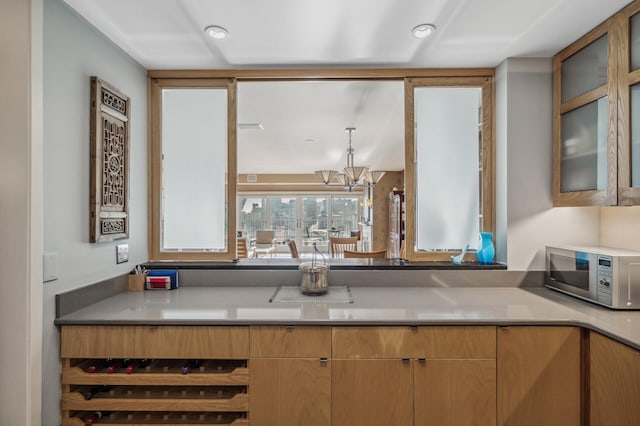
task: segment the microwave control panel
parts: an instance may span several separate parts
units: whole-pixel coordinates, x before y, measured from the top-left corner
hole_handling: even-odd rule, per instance
[[[611,307],[612,301],[612,284],[613,276],[612,272],[613,260],[612,256],[602,255],[597,255],[597,301]]]

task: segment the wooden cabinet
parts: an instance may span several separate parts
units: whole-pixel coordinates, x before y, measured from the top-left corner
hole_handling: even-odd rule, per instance
[[[159,327],[133,326],[63,326],[61,332],[62,384],[62,422],[64,426],[82,425],[93,412],[109,413],[99,421],[110,424],[181,425],[211,424],[235,426],[247,426],[249,373],[248,369],[249,341],[248,327],[165,326]],[[128,371],[125,366],[138,367]]]
[[[296,327],[274,326],[251,326],[250,393],[250,420],[252,424],[263,426],[296,426],[304,424],[310,426],[331,426],[331,382],[333,365],[329,358],[331,354],[331,327],[300,326]]]
[[[590,387],[590,424],[594,426],[634,426],[640,424],[640,352],[592,331],[590,337],[590,371],[589,375]]]
[[[580,398],[581,372],[580,329],[576,327],[544,327],[514,326],[499,329],[497,339],[497,377],[498,425],[534,426],[545,425],[579,426],[581,421]]]
[[[634,26],[635,17],[640,10],[640,2],[636,1],[554,56],[553,130],[554,134],[553,186],[554,206],[609,205],[640,205],[640,111],[637,107],[640,103],[640,55],[636,41],[640,27]]]
[[[581,372],[589,373],[580,354],[587,341],[577,327],[510,326],[498,328],[490,326],[191,326],[62,326],[62,425],[81,425],[86,414],[95,411],[110,411],[110,424],[194,425],[198,424],[271,426],[412,425],[418,426],[479,425],[578,425],[588,419],[581,409]],[[637,352],[592,332],[591,343],[591,417],[593,425],[636,425],[640,419],[640,356]],[[147,367],[137,373],[90,371],[89,366],[101,364],[107,358],[153,359]],[[187,374],[181,374],[182,365],[195,358],[202,362]],[[83,394],[100,386],[100,395],[86,400]]]
[[[413,425],[413,387],[412,366],[409,360],[393,359],[363,359],[355,360],[333,359],[332,397],[332,426],[408,426]]]
[[[487,426],[496,424],[496,359],[483,360],[451,359],[453,360],[419,360],[414,363],[414,374],[415,426]]]
[[[333,425],[495,425],[496,371],[496,328],[489,326],[472,327],[468,326],[432,327],[391,327],[334,327],[332,338],[333,353],[332,408]]]

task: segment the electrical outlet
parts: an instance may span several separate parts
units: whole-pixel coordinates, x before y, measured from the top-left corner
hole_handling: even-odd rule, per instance
[[[117,264],[128,262],[129,258],[128,251],[128,244],[121,244],[116,246],[116,260]]]

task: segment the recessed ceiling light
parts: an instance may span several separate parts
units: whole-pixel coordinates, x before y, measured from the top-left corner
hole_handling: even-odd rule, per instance
[[[435,30],[436,29],[434,25],[430,24],[421,24],[416,26],[411,30],[411,31],[414,37],[419,38],[425,38],[432,34]]]
[[[211,37],[215,39],[224,39],[228,37],[229,37],[229,32],[224,28],[220,26],[214,25],[210,25],[205,28],[205,32]]]

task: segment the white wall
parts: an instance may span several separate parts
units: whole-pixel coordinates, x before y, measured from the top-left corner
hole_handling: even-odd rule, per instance
[[[42,87],[41,83],[42,73],[42,0],[2,0],[0,4],[0,110],[0,233],[0,269],[2,276],[0,283],[0,425],[39,425],[41,410],[42,344],[42,272],[41,268],[42,250]]]
[[[44,347],[43,417],[45,425],[57,425],[60,421],[59,399],[60,395],[59,336],[57,328],[53,325],[56,294],[128,272],[135,264],[147,260],[147,181],[146,150],[147,144],[146,71],[121,50],[90,26],[60,0],[44,0],[44,253],[57,253],[57,280],[44,284],[44,309],[43,313]],[[89,120],[90,78],[93,74],[100,77],[131,97],[130,139],[130,239],[117,242],[89,244]],[[116,265],[115,244],[123,242],[129,244],[129,263]]]
[[[601,245],[611,247],[623,248],[635,250],[640,250],[640,206],[634,206],[632,207],[603,207],[601,210],[601,222],[600,233]]]
[[[553,208],[552,193],[552,68],[550,59],[522,58],[510,58],[503,62],[496,71],[496,129],[496,178],[498,182],[496,190],[497,218],[497,260],[507,262],[509,270],[544,270],[544,246],[555,244],[574,244],[597,245],[600,241],[600,207]]]

